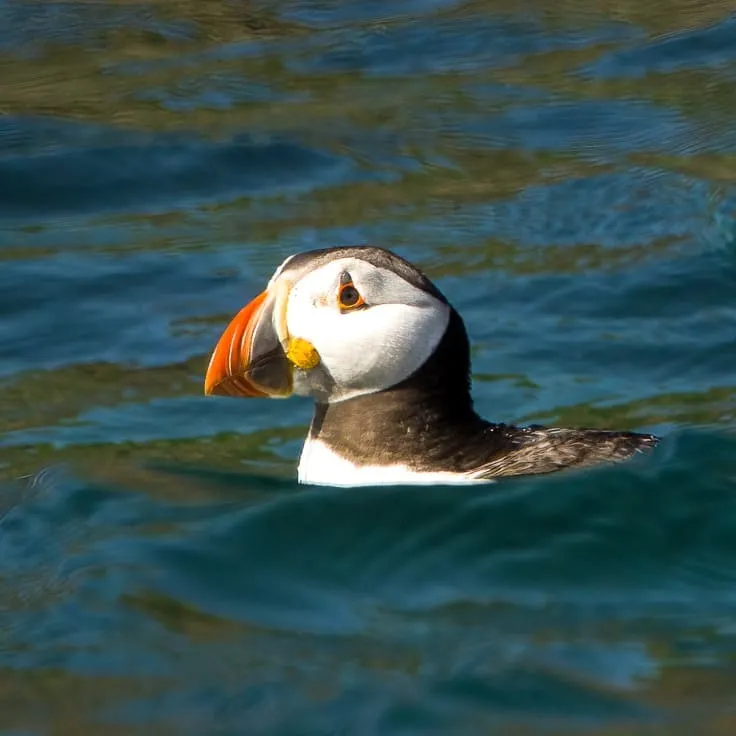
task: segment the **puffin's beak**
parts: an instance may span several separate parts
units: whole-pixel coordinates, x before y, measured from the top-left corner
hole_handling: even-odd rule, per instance
[[[216,345],[206,373],[204,389],[206,395],[219,395],[241,397],[286,397],[292,393],[292,364],[287,358],[283,346],[289,342],[286,327],[286,306],[290,285],[285,282],[277,282],[254,299],[233,318]]]

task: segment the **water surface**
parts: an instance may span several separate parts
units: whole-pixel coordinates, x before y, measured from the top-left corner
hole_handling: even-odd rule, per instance
[[[385,2],[36,2],[0,1],[0,616],[0,733],[425,734],[529,733],[644,734],[734,733],[736,675],[736,438],[735,188],[736,23],[726,2],[530,2],[412,0]],[[201,394],[206,358],[229,317],[257,292],[284,257],[308,248],[363,243],[387,245],[424,268],[464,316],[473,343],[474,393],[479,412],[494,420],[649,430],[666,437],[658,452],[625,465],[469,489],[304,489],[294,484],[295,462],[310,414],[309,403],[205,399]]]

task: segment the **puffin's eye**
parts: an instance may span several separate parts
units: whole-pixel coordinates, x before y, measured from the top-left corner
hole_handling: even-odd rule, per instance
[[[341,284],[338,293],[338,303],[342,311],[349,311],[364,306],[365,302],[352,281],[347,281]]]

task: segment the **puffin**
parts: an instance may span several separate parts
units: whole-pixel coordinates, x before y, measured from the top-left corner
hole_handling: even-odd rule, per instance
[[[298,483],[331,486],[488,483],[504,477],[554,473],[563,469],[624,460],[655,447],[659,438],[650,434],[596,429],[506,425],[485,420],[475,411],[471,391],[470,345],[463,319],[436,285],[417,267],[391,251],[375,246],[350,246],[311,250],[288,257],[276,270],[265,289],[232,318],[212,352],[204,380],[205,395],[254,398],[310,397],[314,403],[313,415],[298,463]]]

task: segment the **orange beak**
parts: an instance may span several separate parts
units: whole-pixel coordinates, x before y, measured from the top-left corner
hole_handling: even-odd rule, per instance
[[[287,359],[279,338],[280,327],[284,322],[285,302],[283,298],[284,289],[277,289],[272,293],[269,289],[256,297],[233,318],[217,343],[211,357],[205,377],[204,389],[205,395],[218,395],[236,397],[273,397],[290,395],[292,388],[292,366]]]

